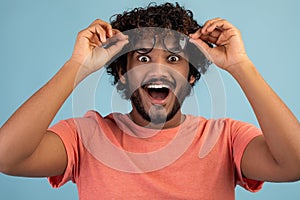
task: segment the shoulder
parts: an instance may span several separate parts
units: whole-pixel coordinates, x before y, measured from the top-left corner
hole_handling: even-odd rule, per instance
[[[192,116],[187,117],[193,124],[197,124],[198,136],[205,140],[216,141],[221,137],[225,141],[232,143],[236,143],[234,142],[240,143],[240,142],[244,143],[248,142],[255,137],[262,134],[261,130],[254,125],[250,123],[237,120],[230,118],[208,119],[202,117]]]

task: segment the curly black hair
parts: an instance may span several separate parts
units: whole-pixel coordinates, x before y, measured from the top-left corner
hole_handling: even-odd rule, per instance
[[[114,15],[110,18],[110,22],[113,28],[123,32],[134,29],[138,28],[147,27],[152,27],[165,28],[179,32],[183,34],[187,35],[196,31],[201,27],[193,17],[192,11],[186,9],[178,4],[166,3],[159,5],[155,3],[150,3],[147,7],[143,8],[143,7],[134,8],[133,10],[123,12],[123,14],[118,14]],[[190,65],[189,79],[192,75],[195,79],[195,81],[192,86],[200,79],[201,73],[205,73],[207,69],[210,64],[210,62],[196,46],[190,43],[189,48],[189,67]],[[126,94],[126,85],[122,84],[119,80],[120,78],[118,73],[120,69],[124,73],[126,72],[127,58],[127,54],[126,54],[116,56],[111,63],[107,66],[106,70],[108,74],[114,77],[113,85],[114,83],[117,87],[118,91],[124,91],[124,97],[128,98]]]

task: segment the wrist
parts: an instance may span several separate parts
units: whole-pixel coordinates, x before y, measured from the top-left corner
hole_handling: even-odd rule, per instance
[[[231,74],[232,77],[240,83],[247,81],[256,79],[257,75],[259,75],[259,74],[256,68],[252,62],[251,60],[246,60],[242,62],[241,62],[235,66],[230,67],[230,69],[226,71]]]
[[[80,63],[73,59],[69,59],[65,64],[64,67],[67,68],[68,71],[74,73],[75,76],[74,81],[74,86],[76,86],[90,74],[89,70]]]
[[[231,65],[226,68],[226,71],[232,75],[235,75],[248,68],[250,68],[254,67],[254,66],[251,60],[248,57],[236,63]]]

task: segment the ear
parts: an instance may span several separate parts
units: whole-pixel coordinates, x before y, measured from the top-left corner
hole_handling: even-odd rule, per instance
[[[193,75],[190,75],[189,80],[189,82],[192,86],[194,84],[196,79],[195,78]]]
[[[126,79],[124,75],[124,70],[120,67],[118,67],[118,73],[119,79],[122,84],[126,84]]]
[[[120,77],[120,79],[119,79],[122,84],[126,84],[126,78],[122,75],[118,77]]]

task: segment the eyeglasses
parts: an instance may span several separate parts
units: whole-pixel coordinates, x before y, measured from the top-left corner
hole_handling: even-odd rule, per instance
[[[184,51],[185,50],[189,40],[189,38],[185,35],[175,32],[172,32],[168,33],[162,33],[158,35],[159,34],[148,34],[144,33],[140,34],[134,34],[131,36],[129,38],[132,50],[135,51],[140,54],[147,54],[153,50],[153,49],[159,40],[161,42],[160,43],[164,49],[172,53],[179,53]]]

